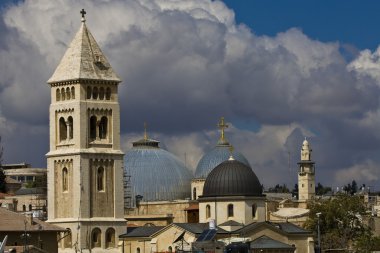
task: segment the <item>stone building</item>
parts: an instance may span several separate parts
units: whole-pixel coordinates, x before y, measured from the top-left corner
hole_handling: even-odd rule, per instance
[[[85,13],[82,9],[82,24],[51,78],[47,81],[51,89],[50,122],[50,150],[47,154],[48,180],[48,222],[65,228],[69,235],[61,246],[60,252],[118,252],[118,237],[125,231],[126,223],[124,218],[123,171],[123,153],[120,148],[120,115],[118,97],[118,86],[121,81],[112,68],[86,25]]]

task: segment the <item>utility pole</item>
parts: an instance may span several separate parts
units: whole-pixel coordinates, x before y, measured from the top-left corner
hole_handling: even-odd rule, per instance
[[[320,232],[320,216],[322,213],[320,212],[318,213],[316,213],[318,219],[317,232],[318,248],[318,253],[321,253],[321,247]]]

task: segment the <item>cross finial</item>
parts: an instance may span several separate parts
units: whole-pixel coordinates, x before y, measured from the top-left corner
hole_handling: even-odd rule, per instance
[[[220,141],[223,142],[225,141],[225,129],[229,127],[228,126],[225,122],[224,119],[224,117],[221,117],[219,122],[217,126],[219,126],[217,127],[221,130],[221,134]]]
[[[144,140],[147,140],[148,139],[147,132],[147,124],[148,123],[144,122]]]
[[[85,16],[86,12],[83,8],[80,12],[80,13],[82,16],[82,17],[81,21],[84,22],[85,22]]]

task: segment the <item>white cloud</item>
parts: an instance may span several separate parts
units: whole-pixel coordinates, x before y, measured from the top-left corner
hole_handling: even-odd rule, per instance
[[[380,168],[377,163],[371,160],[366,160],[359,164],[356,164],[350,167],[341,169],[335,172],[335,179],[339,186],[340,185],[344,185],[351,182],[352,180],[356,180],[356,182],[363,182],[368,184],[372,184],[377,181],[379,180],[380,170]]]
[[[213,125],[222,114],[233,122],[250,122],[257,131],[243,130],[238,127],[231,129],[230,141],[246,155],[263,181],[273,184],[280,180],[293,180],[288,170],[288,152],[290,145],[294,154],[293,160],[297,158],[301,135],[314,136],[321,174],[327,181],[331,169],[349,167],[367,159],[376,160],[376,151],[380,151],[380,137],[378,133],[379,85],[373,80],[378,78],[380,48],[374,53],[363,51],[348,67],[339,51],[340,43],[325,43],[311,39],[298,29],[291,29],[280,33],[274,37],[256,35],[245,25],[236,25],[233,11],[229,9],[220,1],[202,0],[97,0],[91,1],[61,0],[57,1],[43,0],[38,1],[27,0],[2,12],[0,47],[0,105],[3,120],[12,126],[5,144],[8,148],[19,152],[7,153],[13,161],[30,159],[39,166],[45,163],[44,155],[48,150],[48,125],[49,87],[45,84],[80,25],[80,9],[85,8],[87,12],[87,24],[114,68],[124,81],[120,87],[120,92],[123,150],[130,148],[131,141],[136,139],[144,121],[148,121],[155,133],[170,150],[182,159],[185,152],[188,164],[194,168],[199,157],[214,145],[216,140]],[[29,154],[25,139],[38,142]],[[0,134],[4,134],[4,127],[0,125]]]

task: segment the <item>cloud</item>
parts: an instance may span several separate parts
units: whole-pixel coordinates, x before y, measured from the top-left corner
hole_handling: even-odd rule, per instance
[[[372,184],[379,180],[380,168],[376,162],[369,160],[367,160],[363,162],[364,163],[354,165],[354,166],[348,168],[344,168],[339,170],[335,172],[335,180],[337,181],[338,185],[344,185],[351,182],[354,178],[357,182],[367,182]]]
[[[193,169],[203,153],[211,149],[217,140],[216,123],[221,115],[231,122],[230,141],[246,155],[263,183],[272,184],[284,182],[291,184],[295,182],[300,148],[304,136],[310,136],[318,168],[317,177],[321,182],[335,183],[330,174],[342,168],[351,168],[368,160],[377,161],[380,144],[380,137],[378,133],[379,91],[378,61],[379,49],[374,53],[364,50],[350,63],[341,55],[339,42],[326,43],[311,39],[299,29],[294,28],[284,31],[273,37],[256,35],[248,26],[236,24],[234,12],[220,1],[202,0],[139,0],[51,1],[47,0],[35,1],[27,0],[6,9],[1,13],[0,28],[3,35],[0,39],[0,122],[6,122],[0,126],[0,133],[3,137],[6,163],[25,161],[40,166],[47,166],[44,155],[48,150],[48,114],[50,89],[46,83],[80,25],[79,9],[85,8],[88,13],[86,17],[88,26],[114,68],[123,80],[120,90],[122,144],[124,150],[129,150],[132,141],[138,139],[144,121],[148,122],[153,134],[160,139],[165,147],[183,160],[186,152],[186,161]]]

